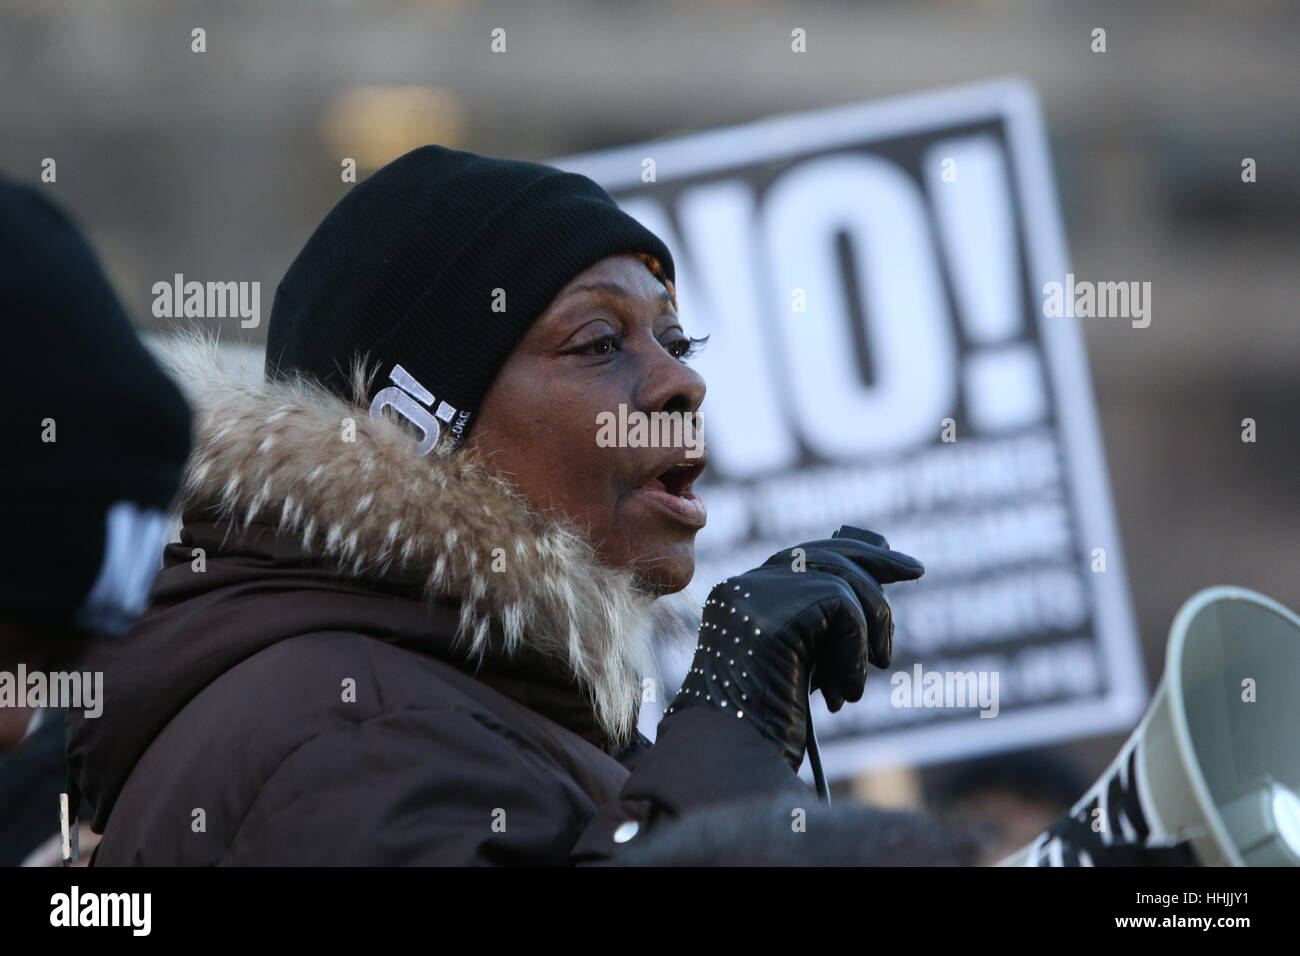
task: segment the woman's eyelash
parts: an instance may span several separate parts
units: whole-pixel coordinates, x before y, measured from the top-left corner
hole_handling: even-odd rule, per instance
[[[621,345],[621,337],[615,333],[607,333],[579,346],[575,347],[574,351],[580,353],[588,353],[599,355],[608,353],[601,351],[596,351],[598,347],[606,344],[617,345]]]
[[[670,352],[675,347],[684,347],[681,352],[673,354],[680,360],[684,361],[695,355],[707,344],[709,337],[708,335],[701,337],[690,337],[674,341],[669,346]]]
[[[616,333],[607,333],[574,348],[575,353],[598,355],[604,355],[621,348],[622,337]],[[679,339],[667,343],[664,347],[678,359],[684,361],[694,355],[707,343],[709,336],[699,337],[691,337]]]

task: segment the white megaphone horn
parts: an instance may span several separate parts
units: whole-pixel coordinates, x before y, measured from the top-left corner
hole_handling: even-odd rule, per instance
[[[1195,594],[1180,609],[1171,627],[1164,675],[1151,706],[1112,764],[1072,810],[1026,847],[1000,864],[1006,866],[1178,865],[1300,866],[1300,647],[1300,617],[1277,602],[1247,589],[1217,586]]]

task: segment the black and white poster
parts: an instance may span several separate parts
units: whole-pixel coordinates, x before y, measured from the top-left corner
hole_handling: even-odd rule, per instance
[[[1019,81],[1003,81],[861,105],[839,107],[558,160],[555,165],[592,176],[674,251],[683,323],[691,334],[711,336],[695,362],[710,386],[703,410],[711,464],[699,491],[710,509],[692,590],[701,601],[715,581],[757,565],[779,549],[829,535],[844,523],[872,529],[927,565],[925,579],[889,588],[897,626],[891,667],[871,675],[864,700],[831,716],[815,696],[814,717],[828,774],[841,777],[883,765],[928,763],[1130,728],[1142,711],[1146,691],[1079,319],[1049,307],[1052,282],[1067,286],[1070,273],[1043,124],[1034,92]],[[659,648],[662,686],[675,689],[689,662],[691,647]],[[643,705],[641,730],[652,735],[663,699]]]

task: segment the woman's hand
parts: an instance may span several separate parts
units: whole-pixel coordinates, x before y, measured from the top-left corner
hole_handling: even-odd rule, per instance
[[[925,567],[913,557],[889,549],[886,539],[868,532],[865,539],[840,537],[810,542],[774,554],[762,566],[716,585],[705,604],[696,653],[689,673],[664,717],[688,707],[709,706],[747,722],[776,745],[796,772],[804,757],[810,673],[833,713],[847,701],[858,701],[864,692],[868,662],[883,669],[891,662],[893,629],[891,610],[880,585],[922,577]]]

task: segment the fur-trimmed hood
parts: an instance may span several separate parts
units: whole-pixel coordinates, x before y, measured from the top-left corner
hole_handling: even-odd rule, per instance
[[[83,668],[104,673],[101,716],[67,713],[68,777],[93,810],[92,829],[104,834],[94,861],[105,865],[558,864],[609,860],[625,842],[615,836],[633,815],[644,837],[663,819],[749,794],[807,794],[775,747],[752,727],[711,708],[689,708],[666,721],[653,747],[633,732],[644,669],[646,628],[661,609],[669,621],[686,622],[666,601],[647,601],[626,574],[602,567],[582,538],[531,513],[512,491],[459,452],[426,459],[401,427],[303,383],[268,384],[219,363],[210,346],[190,347],[173,363],[199,414],[179,540],[167,545],[150,608],[124,640],[94,642]],[[509,831],[486,823],[508,807]]]
[[[643,675],[649,672],[647,637],[654,601],[635,589],[630,574],[599,565],[593,550],[573,529],[534,514],[511,488],[465,454],[438,449],[420,456],[411,435],[391,420],[371,418],[362,404],[350,404],[310,383],[252,381],[225,363],[213,342],[189,337],[170,346],[164,354],[195,406],[195,445],[181,497],[185,513],[215,509],[233,536],[257,522],[295,540],[303,551],[334,563],[337,574],[352,581],[408,582],[430,599],[451,599],[459,604],[458,639],[471,658],[487,653],[490,632],[499,632],[502,646],[493,650],[509,655],[523,648],[563,663],[589,697],[598,724],[616,743],[628,740],[636,723]]]

